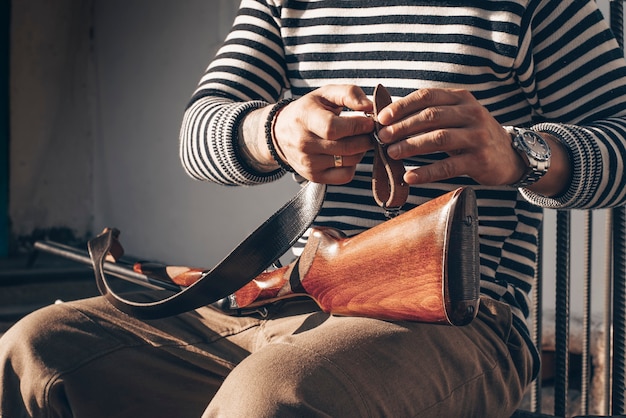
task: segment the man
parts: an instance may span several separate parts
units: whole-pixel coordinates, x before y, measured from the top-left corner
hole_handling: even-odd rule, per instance
[[[576,208],[608,207],[624,203],[623,149],[626,144],[626,67],[623,56],[593,0],[463,1],[312,1],[244,0],[229,36],[207,70],[185,112],[181,135],[181,162],[192,177],[227,185],[253,185],[273,181],[293,170],[299,178],[329,184],[327,199],[315,223],[355,234],[386,220],[370,194],[373,120],[365,115],[372,111],[371,93],[379,82],[388,88],[395,101],[379,114],[379,139],[386,144],[390,158],[402,159],[409,170],[403,179],[412,186],[407,207],[418,205],[462,184],[475,189],[479,208],[481,304],[477,319],[463,327],[334,316],[321,313],[313,302],[295,301],[273,305],[268,316],[229,316],[209,307],[164,320],[142,321],[122,315],[99,298],[48,308],[26,318],[2,339],[2,414],[9,416],[99,416],[252,416],[410,416],[507,417],[517,408],[540,363],[527,333],[528,297],[534,277],[541,207]],[[346,108],[364,116],[341,116]],[[279,101],[288,92],[293,100]]]

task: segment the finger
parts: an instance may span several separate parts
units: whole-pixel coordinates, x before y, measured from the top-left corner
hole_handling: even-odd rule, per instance
[[[316,90],[310,94],[314,100],[318,101],[324,109],[329,110],[330,114],[311,112],[306,119],[308,129],[319,137],[324,139],[337,140],[341,138],[369,133],[373,131],[374,127],[374,123],[370,118],[363,115],[341,115],[342,111],[346,108],[362,112],[371,112],[373,108],[372,102],[358,86],[350,85],[328,85]]]
[[[344,112],[333,121],[338,124],[342,132],[346,133],[346,136],[370,135],[375,130],[375,121],[370,116],[366,116],[365,113],[348,112]]]
[[[358,155],[331,155],[326,158],[328,168],[337,168],[354,167],[359,164],[362,159],[364,154],[360,154]]]
[[[429,107],[416,112],[388,126],[384,126],[378,131],[378,135],[381,141],[385,143],[392,143],[409,136],[439,129],[462,128],[470,127],[483,116],[477,113],[483,109],[472,106],[458,105],[442,106]]]
[[[336,140],[316,138],[309,140],[305,143],[303,145],[302,151],[309,155],[356,155],[361,154],[373,148],[370,134],[359,135],[340,138]]]
[[[311,94],[319,99],[321,103],[332,108],[336,112],[337,115],[345,108],[359,111],[368,112],[372,111],[373,107],[372,101],[369,99],[360,87],[353,85],[327,85],[312,92]]]
[[[356,165],[358,161],[356,163],[353,161],[348,163],[345,156],[344,159],[344,166],[340,167],[336,167],[334,164],[334,157],[326,155],[324,161],[319,163],[324,165],[326,168],[314,170],[301,169],[297,170],[300,175],[313,182],[323,184],[344,184],[350,182],[353,178],[356,171]]]
[[[350,167],[333,168],[322,172],[317,176],[317,180],[311,180],[319,183],[337,185],[349,183],[354,177],[356,170],[356,166],[348,166]]]
[[[374,122],[371,118],[364,116],[339,116],[333,112],[324,110],[318,108],[305,113],[299,116],[307,131],[322,140],[327,140],[336,141],[348,137],[369,134],[374,131]]]
[[[370,117],[362,116],[351,116],[347,117],[343,116],[333,116],[325,129],[320,129],[320,137],[330,140],[335,141],[341,140],[350,137],[363,136],[371,134],[373,132],[375,125],[374,121]]]
[[[387,150],[388,155],[393,159],[399,159],[406,158],[417,155],[429,154],[439,152],[445,152],[451,154],[457,154],[461,151],[472,148],[478,143],[477,139],[477,135],[472,135],[473,131],[464,129],[440,129],[409,137],[388,145]]]
[[[470,93],[464,90],[456,89],[444,89],[431,88],[417,90],[410,94],[402,98],[395,101],[380,111],[377,118],[379,123],[383,125],[389,125],[419,111],[436,106],[450,106],[459,104],[473,97]]]
[[[328,154],[311,156],[308,160],[303,162],[299,165],[301,170],[311,175],[332,169],[351,167],[355,167],[362,160],[364,153],[355,155]]]
[[[424,184],[453,178],[466,175],[468,171],[468,167],[467,163],[469,160],[466,155],[459,155],[446,158],[442,160],[415,169],[409,170],[404,174],[404,181],[410,184]]]

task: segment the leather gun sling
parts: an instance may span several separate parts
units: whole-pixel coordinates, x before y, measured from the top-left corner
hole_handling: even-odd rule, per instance
[[[140,319],[156,319],[175,315],[202,307],[229,296],[260,274],[294,245],[312,223],[321,208],[325,196],[326,186],[318,183],[308,182],[294,197],[246,238],[226,257],[212,269],[204,272],[199,280],[166,298],[151,302],[140,302],[127,299],[114,292],[107,281],[103,267],[105,259],[121,249],[118,239],[119,231],[115,229],[107,229],[88,243],[88,249],[94,270],[97,285],[100,292],[110,303],[121,311]],[[402,161],[391,160],[386,154],[385,146],[376,140],[372,185],[375,201],[386,210],[398,210],[407,199],[409,187],[402,179],[405,170]],[[392,101],[385,88],[380,85],[374,91],[375,115]]]
[[[385,88],[379,84],[374,91],[374,116],[376,124],[375,133],[375,156],[373,166],[372,189],[374,197],[378,205],[390,212],[398,211],[405,203],[409,194],[409,185],[403,181],[403,177],[405,170],[402,160],[393,160],[388,156],[385,144],[381,143],[378,138],[377,133],[381,126],[378,122],[378,113],[392,102],[391,96]]]
[[[325,195],[326,185],[309,182],[292,199],[248,236],[226,257],[212,269],[204,273],[200,279],[193,284],[170,296],[154,302],[138,302],[127,299],[114,292],[110,287],[104,274],[103,267],[104,262],[111,249],[116,247],[118,231],[110,228],[87,244],[92,262],[99,291],[111,304],[123,312],[142,319],[155,319],[174,315],[201,307],[219,300],[233,293],[258,275],[293,246],[311,224],[321,207]]]

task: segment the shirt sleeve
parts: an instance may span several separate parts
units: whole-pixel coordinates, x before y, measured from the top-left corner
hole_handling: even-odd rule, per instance
[[[534,106],[536,123],[530,129],[551,134],[567,148],[572,167],[572,180],[568,188],[558,196],[550,197],[541,196],[527,189],[521,189],[522,195],[529,201],[540,206],[552,208],[594,208],[613,207],[625,203],[626,182],[623,167],[626,144],[626,65],[623,54],[608,25],[593,1],[570,1],[550,0],[536,2],[529,25],[529,36],[520,43],[530,50],[532,59],[519,64],[520,83],[528,92],[528,99]]]
[[[288,89],[282,43],[277,19],[278,11],[262,1],[243,0],[230,33],[203,75],[185,111],[179,137],[179,147],[180,159],[185,170],[192,178],[231,186],[260,184],[275,181],[286,173],[282,169],[267,173],[260,173],[247,166],[240,157],[237,145],[238,128],[243,118],[250,112],[276,102],[284,91]]]

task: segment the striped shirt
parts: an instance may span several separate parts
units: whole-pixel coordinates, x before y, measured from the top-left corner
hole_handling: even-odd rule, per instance
[[[356,84],[371,96],[375,86],[381,82],[396,99],[425,87],[466,88],[503,125],[523,126],[553,135],[567,147],[573,168],[571,186],[558,197],[547,198],[523,189],[483,186],[466,177],[413,187],[405,210],[461,185],[471,185],[476,192],[479,211],[481,294],[510,304],[519,331],[528,336],[525,320],[529,314],[529,295],[535,276],[538,231],[542,218],[542,208],[600,208],[624,204],[626,195],[622,156],[626,154],[626,64],[621,51],[593,0],[300,0],[243,0],[230,34],[204,74],[186,110],[181,131],[180,156],[183,165],[191,177],[227,185],[253,185],[277,180],[285,171],[262,174],[247,168],[237,154],[237,128],[242,118],[250,111],[277,101],[287,91],[296,98],[327,84]],[[373,199],[371,191],[372,156],[365,155],[351,184],[329,187],[325,204],[315,224],[339,228],[352,235],[384,221],[384,215]],[[405,159],[406,166],[421,166],[446,157],[439,153]]]

